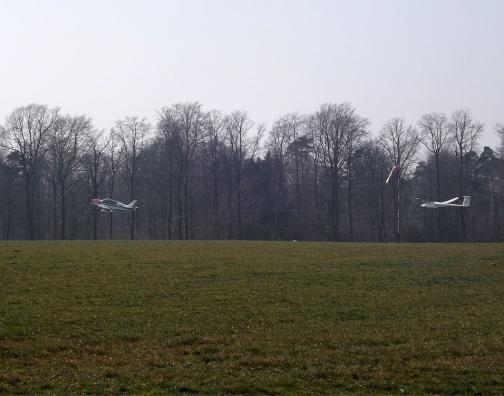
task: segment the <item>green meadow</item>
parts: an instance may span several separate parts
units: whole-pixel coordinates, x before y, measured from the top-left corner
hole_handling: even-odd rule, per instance
[[[146,241],[84,242],[0,242],[0,394],[11,394],[261,394],[331,394],[399,394],[504,395],[504,244],[371,244],[267,242],[184,242]]]

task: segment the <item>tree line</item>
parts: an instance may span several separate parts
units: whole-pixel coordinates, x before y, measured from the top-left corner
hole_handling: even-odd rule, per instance
[[[160,109],[155,125],[137,117],[128,117],[117,121],[110,131],[97,130],[89,116],[64,114],[60,109],[34,104],[14,109],[0,128],[0,238],[7,239],[220,239],[364,241],[375,242],[403,241],[414,242],[503,241],[504,210],[499,207],[504,201],[504,124],[494,127],[502,142],[497,148],[479,147],[484,125],[474,119],[469,110],[457,110],[450,114],[432,113],[423,115],[417,123],[409,125],[401,118],[390,118],[375,137],[370,133],[369,122],[349,104],[324,104],[312,114],[287,114],[278,118],[270,128],[254,122],[244,110],[227,114],[205,110],[200,103],[180,103]],[[125,202],[137,199],[141,208],[130,214],[101,213],[89,204],[91,198],[106,196]],[[473,197],[470,209],[448,208],[432,210],[420,208],[414,197],[440,201],[465,194]],[[393,174],[389,183],[384,183],[392,168]]]

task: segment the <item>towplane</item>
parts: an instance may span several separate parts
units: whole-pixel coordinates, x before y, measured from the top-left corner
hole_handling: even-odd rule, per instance
[[[116,212],[129,212],[134,211],[138,208],[137,204],[137,200],[133,200],[131,203],[127,204],[108,198],[103,199],[95,198],[90,201],[90,203],[100,209],[101,212],[107,212],[111,213]]]

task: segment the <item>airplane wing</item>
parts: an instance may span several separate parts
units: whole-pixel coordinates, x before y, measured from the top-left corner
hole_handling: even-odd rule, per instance
[[[424,203],[426,202],[430,202],[425,200],[424,200],[420,198],[415,198],[415,199]]]
[[[454,202],[460,198],[456,197],[454,198],[453,198],[449,200],[442,202],[439,203],[443,204],[449,204]]]

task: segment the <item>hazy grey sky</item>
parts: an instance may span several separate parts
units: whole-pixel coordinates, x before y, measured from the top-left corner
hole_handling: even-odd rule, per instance
[[[370,118],[372,132],[377,133],[388,118],[402,116],[409,123],[415,123],[422,114],[430,112],[448,112],[465,107],[487,126],[484,143],[495,145],[494,124],[504,121],[504,0],[354,0],[350,1],[284,0],[78,1],[0,0],[0,124],[15,107],[35,102],[61,107],[64,113],[91,115],[97,128],[110,129],[115,121],[128,115],[146,116],[154,125],[157,112],[162,106],[184,101],[200,101],[207,110],[216,109],[226,112],[238,109],[247,110],[254,121],[271,124],[276,118],[288,112],[313,112],[324,102],[350,102],[362,116]]]

